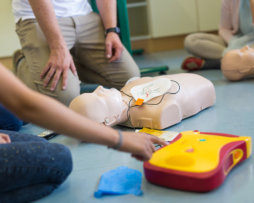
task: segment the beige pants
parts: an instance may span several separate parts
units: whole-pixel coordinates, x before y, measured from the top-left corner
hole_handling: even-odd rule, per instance
[[[19,64],[17,71],[17,76],[29,87],[39,92],[52,97],[67,105],[69,104],[71,100],[80,94],[80,80],[83,82],[99,84],[110,87],[121,88],[129,78],[140,75],[138,67],[126,49],[124,50],[120,60],[110,63],[108,61],[105,57],[105,42],[104,29],[100,17],[95,12],[85,16],[78,16],[66,18],[59,18],[58,21],[60,27],[66,43],[73,56],[79,77],[75,77],[70,70],[68,76],[67,87],[65,91],[61,90],[61,81],[59,82],[55,91],[50,91],[50,84],[46,89],[43,85],[43,82],[40,78],[40,74],[48,61],[49,55],[49,47],[44,35],[35,19],[21,20],[16,24],[16,31],[19,37],[22,48],[25,58]]]
[[[200,57],[206,59],[219,59],[222,57],[224,49],[226,48],[226,45],[223,39],[223,38],[218,35],[205,33],[194,33],[189,35],[185,38],[184,45],[185,49],[192,54],[198,57]]]

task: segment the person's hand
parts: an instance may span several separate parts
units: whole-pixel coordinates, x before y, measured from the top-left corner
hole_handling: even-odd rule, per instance
[[[0,133],[0,144],[4,144],[11,143],[11,141],[8,135],[3,133]]]
[[[122,145],[119,150],[121,151],[130,152],[134,158],[135,158],[141,161],[146,161],[150,159],[153,153],[156,149],[155,150],[154,144],[158,144],[166,147],[167,143],[155,136],[143,133],[126,132],[122,132],[123,136],[123,140]]]
[[[106,48],[106,56],[109,60],[109,62],[112,62],[120,59],[122,53],[124,49],[123,45],[117,33],[111,32],[107,34],[106,41],[105,40]]]
[[[67,85],[67,75],[69,68],[70,68],[72,72],[75,76],[77,75],[76,68],[71,55],[68,49],[66,48],[60,48],[56,49],[52,49],[50,53],[49,59],[46,65],[41,74],[41,78],[43,78],[44,84],[46,88],[52,79],[51,90],[54,91],[60,78],[62,75],[62,90],[66,89]]]

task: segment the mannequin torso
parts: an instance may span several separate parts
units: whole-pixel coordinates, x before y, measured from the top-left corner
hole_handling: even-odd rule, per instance
[[[183,119],[193,115],[206,108],[213,105],[215,101],[215,92],[213,84],[208,80],[198,75],[194,74],[186,73],[178,74],[161,76],[153,77],[147,77],[141,78],[128,84],[121,90],[127,94],[130,94],[130,90],[133,86],[152,81],[159,77],[163,78],[167,78],[178,82],[176,83],[172,81],[172,86],[168,92],[168,94],[154,98],[141,106],[135,106],[130,109],[130,119],[122,124],[131,127],[138,127],[136,128],[146,127],[154,129],[163,129],[173,125],[179,122]],[[178,91],[178,87],[177,83],[181,86],[178,93],[174,94],[170,94]],[[157,105],[148,105],[150,104],[159,104]]]

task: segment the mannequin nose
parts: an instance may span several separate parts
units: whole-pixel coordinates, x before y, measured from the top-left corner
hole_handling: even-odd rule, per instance
[[[242,51],[246,51],[250,50],[250,47],[248,45],[244,46],[241,50]]]
[[[102,87],[101,85],[97,87],[95,91],[96,92],[100,93],[98,92],[104,92],[104,90],[103,85]]]

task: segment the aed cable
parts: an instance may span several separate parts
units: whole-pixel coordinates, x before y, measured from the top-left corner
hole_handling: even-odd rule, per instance
[[[142,105],[159,105],[163,100],[166,95],[173,95],[179,93],[179,92],[181,88],[180,89],[180,85],[177,81],[173,80],[170,80],[173,82],[178,86],[177,90],[174,92],[165,92],[162,96],[159,102],[155,103],[143,103]],[[136,129],[135,128],[132,124],[131,120],[130,119],[130,109],[134,107],[139,107],[140,105],[132,105],[131,107],[131,103],[134,99],[133,96],[132,96],[128,94],[123,91],[119,91],[122,93],[127,96],[131,98],[131,99],[128,104],[127,116],[127,120],[128,120],[132,127],[132,128]]]

